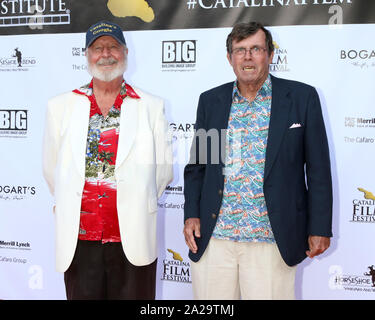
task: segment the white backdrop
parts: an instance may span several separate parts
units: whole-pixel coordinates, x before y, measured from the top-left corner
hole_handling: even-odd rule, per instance
[[[358,187],[375,194],[373,167],[375,137],[374,91],[375,49],[370,39],[375,32],[375,24],[334,26],[290,26],[270,28],[277,46],[272,72],[276,76],[306,82],[316,87],[320,96],[329,140],[334,188],[333,237],[331,247],[325,254],[313,260],[307,259],[298,267],[296,286],[297,299],[375,299],[375,289],[372,285],[369,266],[375,265],[373,242],[375,197],[366,199]],[[0,36],[0,149],[0,299],[66,299],[62,275],[54,270],[54,219],[52,211],[52,200],[42,176],[41,153],[44,118],[47,100],[57,94],[72,90],[90,81],[83,52],[84,33],[62,34]],[[182,232],[183,224],[183,167],[187,162],[199,94],[207,89],[235,79],[226,57],[225,41],[230,28],[124,32],[129,49],[128,67],[125,78],[129,83],[165,99],[167,116],[174,133],[174,180],[159,201],[159,253],[157,277],[157,299],[192,299],[190,267]],[[171,57],[163,54],[163,49],[176,44],[177,59],[180,46],[188,51],[182,51],[180,63],[168,64],[162,62]],[[18,67],[15,48],[22,53],[22,67]]]

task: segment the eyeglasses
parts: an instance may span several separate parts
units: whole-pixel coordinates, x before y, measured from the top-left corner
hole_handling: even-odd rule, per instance
[[[266,48],[258,47],[259,46],[255,46],[248,49],[243,47],[233,49],[232,52],[235,55],[239,57],[244,57],[246,54],[248,50],[250,54],[250,55],[255,57],[257,56],[261,56],[266,50]]]
[[[96,53],[101,54],[103,53],[105,49],[110,52],[119,52],[123,47],[119,45],[100,46],[96,46],[94,45],[90,47]]]

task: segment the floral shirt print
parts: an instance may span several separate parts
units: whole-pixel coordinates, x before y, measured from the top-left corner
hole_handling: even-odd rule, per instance
[[[117,188],[114,173],[117,153],[121,112],[126,112],[121,110],[123,102],[126,96],[136,99],[140,98],[131,87],[123,81],[121,89],[106,118],[102,113],[96,101],[91,80],[91,83],[73,91],[73,92],[84,95],[90,100],[90,116],[87,140],[85,171],[85,183],[83,193],[81,206],[80,225],[78,238],[81,240],[102,241],[102,243],[111,242],[121,242],[118,220],[116,200],[117,198]],[[126,103],[122,108],[126,107]]]
[[[214,238],[241,242],[260,241],[271,243],[275,241],[270,224],[263,191],[264,168],[272,99],[272,88],[270,76],[268,77],[252,102],[241,96],[236,81],[234,85],[232,103],[228,124],[226,140],[226,153],[224,186],[222,203],[216,225],[213,234]]]

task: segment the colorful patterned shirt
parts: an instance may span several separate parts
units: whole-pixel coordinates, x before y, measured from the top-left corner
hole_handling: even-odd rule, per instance
[[[126,96],[132,98],[139,99],[139,97],[130,86],[123,81],[121,90],[116,99],[107,116],[105,118],[100,110],[93,92],[93,81],[91,83],[73,91],[73,92],[84,95],[90,100],[90,116],[87,140],[85,182],[82,199],[81,208],[79,236],[80,240],[102,241],[102,243],[111,242],[121,242],[118,220],[116,203],[117,189],[114,173],[117,153],[121,108],[122,103]]]
[[[262,241],[271,243],[275,241],[270,224],[263,191],[264,167],[271,108],[272,88],[270,76],[268,77],[252,102],[241,96],[236,81],[234,85],[232,103],[228,124],[226,140],[226,153],[224,187],[222,204],[213,234],[214,238],[241,242]]]

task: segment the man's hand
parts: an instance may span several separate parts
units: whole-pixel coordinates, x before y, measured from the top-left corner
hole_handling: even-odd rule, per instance
[[[190,250],[194,253],[196,253],[198,249],[198,248],[195,241],[194,236],[200,238],[200,219],[198,218],[190,218],[185,221],[185,223],[183,233],[184,233],[185,241]]]
[[[306,255],[311,258],[312,258],[323,253],[330,245],[330,239],[329,237],[317,236],[312,236],[310,235],[308,239],[309,249],[310,250],[306,251]]]

